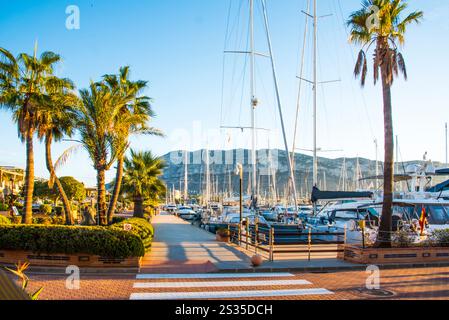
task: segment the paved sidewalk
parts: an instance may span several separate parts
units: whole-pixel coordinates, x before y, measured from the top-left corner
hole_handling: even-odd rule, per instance
[[[155,230],[155,238],[152,246],[152,250],[148,255],[144,257],[141,272],[166,273],[217,272],[217,265],[224,263],[249,266],[250,262],[248,256],[233,246],[223,243],[216,242],[214,235],[172,215],[160,215],[153,218],[152,224]]]

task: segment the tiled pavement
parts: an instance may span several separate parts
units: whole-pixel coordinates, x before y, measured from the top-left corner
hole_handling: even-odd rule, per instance
[[[196,279],[191,275],[189,279],[185,278],[171,279],[138,279],[134,276],[81,276],[80,290],[68,290],[65,286],[66,276],[36,275],[30,274],[30,290],[45,287],[40,299],[69,300],[73,299],[128,300],[136,293],[210,292],[228,291],[226,292],[266,290],[272,291],[279,290],[326,289],[334,294],[302,295],[288,295],[271,297],[266,292],[266,297],[242,297],[238,299],[257,300],[273,299],[290,300],[336,300],[359,299],[381,299],[363,294],[357,291],[364,288],[368,274],[361,271],[352,271],[350,272],[293,274],[295,276],[279,277],[273,277],[273,273],[261,278],[236,278],[236,273],[229,276],[234,278]],[[380,275],[381,289],[392,291],[395,295],[383,299],[449,299],[449,268],[406,269],[382,270]],[[252,285],[249,281],[283,281],[296,281],[287,286],[285,282],[272,282],[262,286]],[[232,287],[222,287],[222,281],[242,281],[242,286],[232,283]],[[206,286],[200,287],[196,283],[193,288],[186,288],[186,282],[204,282]],[[299,282],[300,279],[311,283]],[[150,288],[142,288],[138,286],[147,286]],[[215,281],[218,287],[213,287]],[[230,293],[230,299],[235,298]],[[172,277],[181,277],[179,274]],[[146,285],[135,285],[139,283]]]

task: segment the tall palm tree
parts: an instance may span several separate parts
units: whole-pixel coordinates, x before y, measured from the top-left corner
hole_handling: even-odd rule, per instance
[[[148,126],[148,122],[155,116],[151,106],[149,97],[142,95],[143,90],[147,89],[147,82],[143,81],[138,81],[134,82],[129,80],[130,71],[128,66],[120,68],[119,75],[107,75],[103,77],[103,81],[111,92],[118,92],[125,97],[130,98],[128,103],[123,106],[115,122],[115,133],[117,137],[119,150],[117,152],[118,156],[115,182],[113,191],[109,205],[107,214],[109,223],[112,223],[112,221],[119,197],[123,174],[123,170],[125,154],[129,147],[129,139],[131,135],[139,134],[156,135],[163,135],[159,130]]]
[[[90,88],[86,89],[80,90],[80,95],[82,103],[79,109],[75,111],[76,126],[80,136],[80,143],[88,153],[93,162],[94,169],[97,171],[97,222],[102,225],[107,225],[105,174],[111,167],[118,157],[119,146],[120,142],[114,132],[114,124],[123,106],[129,101],[120,95],[112,92],[103,84],[99,83],[91,83]]]
[[[49,186],[51,190],[55,183],[63,203],[67,225],[74,225],[71,204],[60,181],[56,175],[56,168],[53,162],[52,157],[51,146],[53,141],[60,142],[65,136],[69,137],[72,136],[74,125],[74,111],[79,104],[79,99],[73,92],[75,85],[68,79],[61,79],[54,77],[47,81],[46,90],[51,96],[51,103],[44,111],[41,115],[38,122],[38,138],[45,143],[46,167],[50,174]]]
[[[34,147],[33,140],[37,127],[39,118],[42,112],[42,106],[50,103],[51,99],[45,90],[46,84],[49,78],[53,76],[54,66],[61,60],[60,56],[52,52],[43,52],[40,57],[37,57],[37,47],[36,45],[33,56],[21,52],[16,59],[8,50],[0,47],[0,107],[12,111],[13,119],[17,124],[19,137],[22,142],[26,144],[26,165],[24,191],[25,200],[24,207],[24,217],[23,222],[27,224],[32,224],[32,203],[34,187]]]
[[[154,156],[151,152],[136,152],[132,150],[130,157],[125,158],[123,184],[123,192],[132,198],[133,203],[134,201],[134,217],[144,218],[144,203],[147,201],[152,201],[159,200],[165,193],[165,184],[158,178],[161,176],[166,165],[162,159]]]
[[[374,85],[378,82],[380,77],[382,82],[383,96],[385,149],[384,178],[384,199],[379,233],[376,245],[380,247],[391,247],[393,186],[393,177],[394,163],[393,155],[394,149],[391,90],[394,80],[401,72],[407,80],[407,72],[404,57],[399,51],[398,44],[403,45],[405,41],[405,34],[408,26],[413,23],[419,23],[423,16],[423,12],[419,11],[409,13],[405,18],[401,18],[408,6],[406,0],[363,0],[361,9],[352,13],[347,23],[350,28],[350,41],[362,46],[354,71],[355,76],[361,78],[361,86],[365,85],[368,70],[367,63],[367,52],[374,46],[373,53]],[[378,12],[373,15],[373,9]]]

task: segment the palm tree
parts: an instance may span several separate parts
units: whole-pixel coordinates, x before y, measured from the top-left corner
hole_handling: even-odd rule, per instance
[[[79,109],[75,111],[75,115],[76,127],[79,133],[81,145],[85,148],[93,162],[94,168],[97,172],[97,223],[107,226],[105,174],[111,167],[119,155],[120,146],[120,142],[114,132],[114,124],[123,107],[128,101],[121,96],[110,91],[104,84],[98,83],[91,83],[90,88],[86,89],[80,90],[80,95],[82,103]]]
[[[407,72],[404,57],[399,51],[398,44],[403,45],[405,41],[405,34],[408,26],[413,23],[419,23],[423,16],[423,12],[419,11],[409,13],[405,18],[401,17],[409,5],[403,0],[363,0],[361,9],[351,14],[347,23],[350,28],[350,41],[362,46],[354,71],[356,77],[360,76],[362,88],[365,84],[368,69],[367,64],[367,53],[371,47],[376,46],[373,53],[374,85],[378,82],[380,74],[383,91],[384,123],[385,147],[384,178],[384,199],[379,233],[376,245],[380,247],[391,247],[392,215],[393,187],[393,176],[394,164],[393,155],[394,149],[391,90],[394,80],[401,72],[407,80]],[[377,14],[372,15],[373,9],[378,10]]]
[[[124,192],[131,197],[134,204],[134,217],[144,218],[144,203],[150,201],[156,201],[160,200],[161,196],[165,195],[165,185],[159,178],[162,174],[165,164],[161,158],[156,157],[150,152],[136,152],[131,149],[131,156],[126,158],[124,164],[123,191]]]
[[[41,115],[38,122],[38,138],[45,143],[46,165],[47,169],[50,173],[49,188],[52,189],[55,183],[63,203],[67,225],[73,225],[74,223],[70,201],[67,196],[62,185],[55,172],[59,161],[54,166],[52,158],[51,147],[53,141],[59,142],[66,136],[71,137],[75,124],[73,114],[74,110],[79,104],[79,98],[72,92],[75,88],[72,82],[68,79],[61,79],[54,77],[47,81],[46,91],[51,95],[52,99],[51,104],[44,111]]]
[[[123,106],[115,122],[115,132],[117,136],[119,150],[117,152],[118,156],[115,182],[113,191],[109,205],[107,215],[109,223],[112,223],[113,216],[116,208],[120,192],[123,174],[123,170],[125,154],[129,147],[129,139],[131,135],[139,134],[156,135],[163,135],[160,131],[154,128],[148,127],[148,122],[155,116],[150,104],[150,98],[140,94],[147,88],[147,82],[143,81],[139,81],[133,82],[129,80],[130,71],[128,67],[121,67],[118,75],[107,75],[103,77],[103,81],[111,92],[119,92],[124,98],[130,101]]]
[[[61,61],[60,56],[52,52],[45,52],[39,57],[37,57],[37,45],[33,56],[23,53],[19,54],[17,58],[12,55],[8,50],[0,47],[0,107],[5,108],[12,112],[13,120],[17,123],[18,129],[18,135],[22,142],[26,144],[26,165],[24,191],[25,202],[24,205],[24,224],[32,224],[32,205],[34,186],[34,147],[33,140],[38,124],[38,120],[42,112],[42,106],[50,104],[51,99],[45,90],[48,79],[52,77],[55,64]]]

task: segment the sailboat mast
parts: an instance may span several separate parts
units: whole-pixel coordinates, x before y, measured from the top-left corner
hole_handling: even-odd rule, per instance
[[[313,21],[314,29],[313,36],[314,40],[313,49],[314,53],[313,62],[313,118],[313,145],[314,143],[313,150],[313,186],[316,186],[318,182],[318,170],[317,147],[317,88],[318,83],[317,74],[317,49],[318,51],[317,44],[317,26],[318,22],[317,11],[317,2],[318,1],[314,0],[314,13],[313,17],[314,23]]]
[[[449,166],[449,162],[447,160],[448,155],[447,150],[447,121],[446,123],[446,166]]]
[[[206,153],[206,206],[209,206],[210,196],[210,175],[209,158],[209,151],[207,148]]]
[[[258,102],[256,96],[255,73],[255,58],[254,23],[254,0],[250,0],[250,75],[251,81],[250,85],[251,93],[251,116],[252,138],[252,176],[251,193],[254,205],[257,205],[257,198],[256,194],[257,190],[257,170],[256,147],[256,110]]]
[[[287,156],[288,162],[288,166],[290,177],[292,184],[292,190],[294,202],[295,211],[297,212],[297,207],[298,203],[297,198],[296,187],[292,161],[291,161],[288,143],[286,136],[286,132],[285,128],[281,102],[280,93],[277,77],[277,75],[274,57],[271,39],[269,27],[268,17],[266,4],[266,0],[261,0],[263,8],[264,21],[267,40],[269,50],[274,83],[277,103],[283,136],[285,151]]]
[[[184,153],[184,201],[187,202],[188,198],[188,153],[187,149]]]

